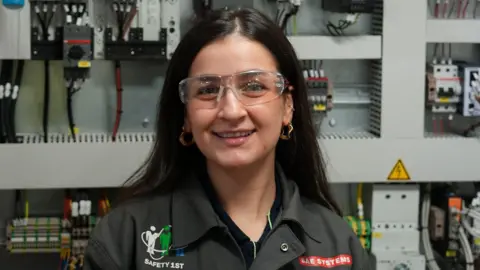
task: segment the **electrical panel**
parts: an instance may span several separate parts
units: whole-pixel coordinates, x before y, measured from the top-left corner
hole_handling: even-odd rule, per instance
[[[373,12],[374,4],[375,4],[374,0],[322,0],[322,8],[326,11],[341,13],[369,13]]]

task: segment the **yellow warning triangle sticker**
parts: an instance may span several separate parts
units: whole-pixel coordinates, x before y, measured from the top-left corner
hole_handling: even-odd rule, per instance
[[[387,180],[393,180],[391,181],[399,180],[403,181],[407,180],[411,180],[410,176],[402,160],[400,159],[399,159],[394,166],[387,178]]]

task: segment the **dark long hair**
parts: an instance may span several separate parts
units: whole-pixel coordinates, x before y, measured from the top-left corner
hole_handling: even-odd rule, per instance
[[[337,213],[342,213],[334,200],[328,184],[325,167],[311,118],[305,83],[299,63],[293,48],[279,27],[263,14],[253,9],[237,9],[235,10],[218,10],[211,13],[186,33],[173,55],[168,69],[160,98],[156,126],[156,139],[149,157],[140,169],[125,183],[127,196],[136,197],[154,192],[169,192],[177,182],[185,178],[185,173],[193,167],[205,163],[205,159],[196,146],[186,147],[180,144],[178,139],[181,133],[184,122],[184,106],[179,98],[178,85],[180,81],[188,76],[191,65],[198,52],[206,45],[233,33],[237,33],[263,44],[276,58],[279,70],[287,79],[294,88],[292,94],[295,109],[292,122],[295,129],[293,137],[289,140],[281,140],[276,147],[276,160],[281,166],[288,178],[296,182],[299,188],[301,195],[325,206]]]

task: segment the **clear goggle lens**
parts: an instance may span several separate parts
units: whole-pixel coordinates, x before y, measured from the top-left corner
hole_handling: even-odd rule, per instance
[[[280,96],[287,86],[286,81],[282,75],[276,72],[259,71],[255,70],[224,76],[209,75],[188,78],[181,81],[179,85],[180,98],[184,104],[188,104],[196,108],[203,108],[207,109],[216,107],[228,90],[232,90],[236,98],[243,104],[247,106],[260,104],[268,102]]]

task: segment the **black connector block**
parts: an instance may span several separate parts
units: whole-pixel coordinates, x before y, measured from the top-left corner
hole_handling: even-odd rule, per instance
[[[63,31],[61,27],[55,28],[54,39],[52,40],[43,40],[42,37],[43,37],[41,33],[37,27],[31,27],[31,60],[63,60]]]
[[[112,60],[129,61],[134,60],[166,60],[167,58],[166,52],[167,38],[167,29],[162,28],[160,35],[160,39],[157,41],[143,41],[143,28],[131,28],[129,31],[129,37],[127,41],[119,41],[113,40],[113,30],[109,27],[105,32],[105,60]]]
[[[322,9],[326,11],[340,13],[372,13],[374,8],[375,0],[322,0]]]

